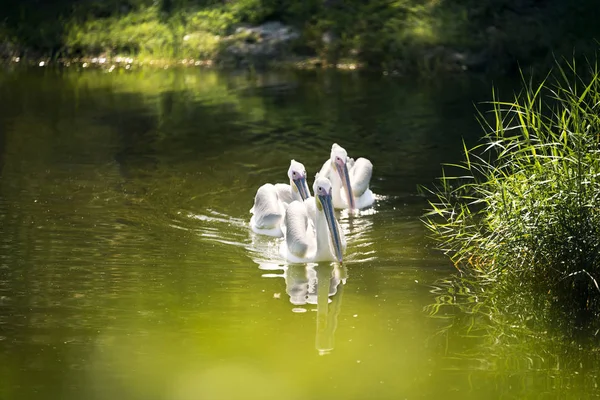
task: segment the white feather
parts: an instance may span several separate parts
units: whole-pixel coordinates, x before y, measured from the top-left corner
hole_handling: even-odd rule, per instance
[[[296,258],[302,259],[307,257],[311,243],[315,241],[315,231],[314,226],[308,215],[306,207],[303,202],[293,201],[288,207],[285,217],[285,240],[288,252]]]
[[[349,169],[349,173],[353,192],[356,197],[362,196],[369,188],[370,181],[372,176],[373,166],[371,162],[367,159],[362,157],[357,159]]]
[[[283,236],[282,226],[285,210],[290,203],[295,200],[302,200],[302,196],[297,186],[298,182],[304,182],[303,187],[305,186],[306,173],[304,166],[295,160],[291,160],[288,172],[288,177],[290,180],[290,184],[279,183],[274,185],[270,184],[265,184],[259,188],[255,196],[254,205],[249,212],[253,214],[250,221],[251,228],[255,233],[278,237]],[[308,188],[305,188],[306,194],[309,195]]]
[[[292,202],[292,201],[300,199],[298,198],[294,198],[293,193],[293,188],[290,186],[292,185],[279,183],[274,185],[279,199],[286,207]],[[299,193],[298,196],[299,198]]]
[[[271,236],[279,237],[283,236],[280,226],[284,216],[285,209],[279,200],[275,186],[267,183],[261,186],[257,191],[255,198],[254,205],[250,211],[253,215],[250,222],[251,229],[256,233]]]
[[[332,238],[333,234],[329,230],[322,205],[317,206],[317,201],[314,196],[302,202],[294,200],[287,208],[282,226],[285,239],[280,246],[280,253],[287,261],[299,263],[321,261],[336,261],[335,247]],[[317,187],[331,193],[331,182],[324,178],[317,178],[314,185],[315,191]],[[346,247],[346,241],[342,231],[335,217],[333,217],[339,236],[342,253]]]

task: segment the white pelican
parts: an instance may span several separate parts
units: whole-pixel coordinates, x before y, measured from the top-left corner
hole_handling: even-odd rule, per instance
[[[332,202],[332,185],[328,178],[317,176],[313,185],[314,199],[309,199],[304,202],[296,201],[290,203],[285,214],[284,227],[285,240],[280,244],[280,254],[287,260],[291,262],[300,262],[337,261],[341,263],[343,258],[343,253],[346,247],[346,241],[334,215],[334,210]],[[316,204],[316,209],[314,220],[309,216],[309,204],[312,200]]]
[[[290,180],[290,184],[263,184],[257,191],[255,197],[254,204],[250,211],[253,214],[250,221],[251,228],[255,233],[278,237],[284,236],[281,230],[281,224],[288,204],[295,200],[301,201],[311,196],[306,181],[306,172],[304,165],[292,159],[288,171],[288,176]]]
[[[324,163],[319,174],[329,179],[333,186],[333,204],[336,209],[342,209],[347,208],[351,210],[365,208],[373,204],[374,200],[374,196],[372,192],[369,188],[373,167],[372,163],[367,158],[359,158],[355,161],[348,157],[346,150],[334,142],[331,150],[330,159]]]

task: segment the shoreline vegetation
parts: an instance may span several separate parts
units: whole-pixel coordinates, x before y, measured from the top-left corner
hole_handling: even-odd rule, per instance
[[[176,65],[261,69],[281,67],[304,68],[334,67],[342,69],[365,69],[400,75],[452,72],[479,72],[510,75],[525,67],[548,69],[555,59],[572,53],[588,55],[596,51],[600,28],[595,19],[596,3],[592,0],[573,2],[562,0],[467,0],[461,3],[438,0],[307,0],[299,3],[286,0],[96,0],[84,3],[68,0],[50,2],[10,0],[0,7],[6,17],[0,21],[0,58],[6,62],[27,62],[40,65],[77,63],[110,67],[133,64],[165,66]]]
[[[553,331],[571,340],[596,338],[600,328],[600,209],[600,120],[598,116],[600,104],[600,68],[596,58],[581,64],[573,61],[558,63],[540,84],[524,78],[522,91],[511,101],[499,100],[495,93],[487,105],[492,113],[479,113],[479,119],[485,132],[482,143],[464,150],[463,162],[445,166],[437,187],[424,190],[431,195],[430,212],[422,218],[442,251],[450,257],[461,275],[440,285],[441,292],[447,291],[445,305],[462,307],[471,303],[473,312],[482,312],[491,321],[510,321],[509,326],[527,327],[538,334]],[[464,301],[466,297],[474,297],[475,301]]]

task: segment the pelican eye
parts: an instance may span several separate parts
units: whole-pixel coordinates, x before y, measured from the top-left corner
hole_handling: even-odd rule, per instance
[[[296,176],[297,173],[295,171],[291,174],[294,176]]]
[[[323,191],[322,187],[318,187],[318,191]]]

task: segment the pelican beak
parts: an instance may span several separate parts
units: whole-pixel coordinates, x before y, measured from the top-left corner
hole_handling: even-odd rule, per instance
[[[307,177],[301,177],[293,181],[297,188],[302,198],[302,200],[306,200],[307,198],[311,197],[310,192],[307,185],[306,178]]]
[[[352,189],[348,170],[346,161],[342,161],[340,162],[335,162],[335,166],[337,171],[340,176],[342,181],[342,185],[346,192],[346,197],[347,197],[350,210],[355,210],[355,201]]]
[[[319,200],[323,207],[323,210],[329,230],[331,239],[331,243],[333,244],[335,255],[338,262],[342,263],[343,258],[343,254],[339,230],[334,215],[334,209],[332,203],[331,189],[327,195],[318,195]]]

